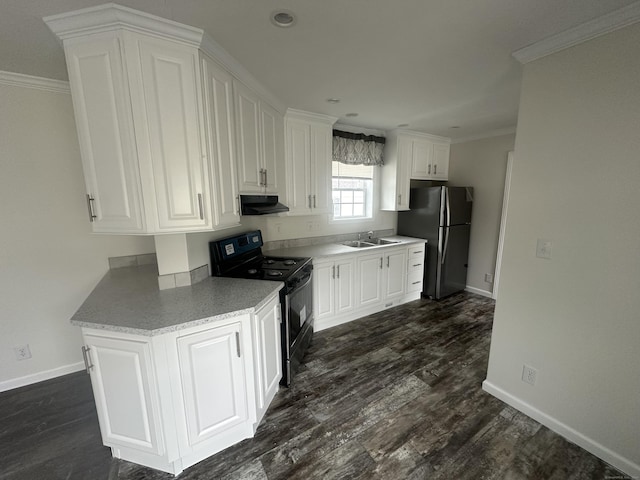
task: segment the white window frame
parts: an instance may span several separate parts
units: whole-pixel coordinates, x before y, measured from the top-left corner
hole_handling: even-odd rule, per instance
[[[336,218],[333,214],[333,183],[331,182],[331,195],[332,209],[328,219],[328,223],[333,224],[345,224],[349,223],[368,224],[375,224],[379,210],[379,196],[381,167],[375,167],[374,165],[373,170],[371,196],[371,215],[363,217],[352,217]],[[331,173],[331,180],[334,178]]]

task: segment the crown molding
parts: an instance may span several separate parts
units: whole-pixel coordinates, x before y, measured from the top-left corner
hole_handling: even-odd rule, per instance
[[[52,92],[69,94],[70,90],[69,83],[65,81],[51,79],[16,73],[10,72],[0,71],[0,84],[4,85],[28,88]]]
[[[458,144],[467,142],[472,141],[501,136],[516,133],[516,126],[510,127],[489,131],[482,133],[465,137],[453,139],[451,141],[452,144]]]
[[[106,4],[77,10],[60,14],[44,17],[43,20],[48,26],[60,39],[65,40],[80,36],[120,29],[125,29],[185,43],[189,45],[199,46],[202,40],[203,30],[113,3]]]
[[[427,133],[419,131],[410,130],[404,129],[395,129],[391,131],[396,134],[400,134],[409,135],[416,137],[421,137],[425,139],[437,142],[444,143],[451,143],[451,138]]]
[[[302,120],[307,121],[325,123],[331,125],[335,124],[338,119],[338,117],[295,109],[289,107],[286,112],[286,118],[290,118]]]
[[[554,35],[515,51],[512,54],[520,63],[525,64],[554,53],[589,40],[635,23],[640,21],[640,1],[639,1],[567,30]]]

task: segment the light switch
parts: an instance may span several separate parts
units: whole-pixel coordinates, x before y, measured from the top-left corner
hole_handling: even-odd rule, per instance
[[[552,241],[547,239],[538,239],[537,242],[536,253],[536,257],[540,258],[551,259],[552,255]]]

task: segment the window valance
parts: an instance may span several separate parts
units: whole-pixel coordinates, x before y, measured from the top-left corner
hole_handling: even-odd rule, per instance
[[[341,163],[355,165],[370,165],[379,166],[383,165],[383,153],[385,141],[384,137],[354,133],[337,130],[333,130],[333,160]]]

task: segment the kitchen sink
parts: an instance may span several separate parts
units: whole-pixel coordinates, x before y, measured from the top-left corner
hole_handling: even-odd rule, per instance
[[[346,241],[341,244],[343,245],[356,248],[367,248],[377,246],[377,244],[365,241],[357,240],[354,240],[350,241]]]
[[[379,238],[378,238],[375,238],[367,240],[368,243],[371,243],[375,245],[387,245],[399,243],[401,242],[397,241],[387,240]]]
[[[377,238],[374,238],[366,240],[356,240],[346,241],[341,244],[343,245],[356,248],[367,248],[384,245],[388,245],[392,244],[401,243],[398,241],[394,241]]]

